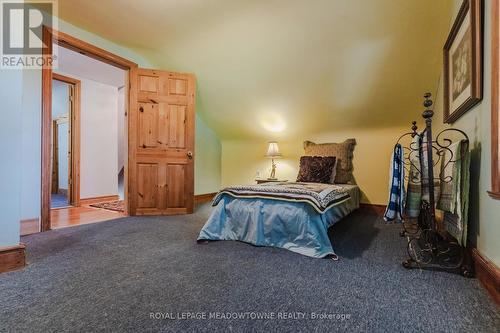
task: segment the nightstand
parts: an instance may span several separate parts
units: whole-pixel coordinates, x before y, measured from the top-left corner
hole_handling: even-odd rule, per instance
[[[282,180],[278,179],[276,180],[260,179],[255,179],[256,183],[259,184],[271,182],[286,182],[289,180]]]

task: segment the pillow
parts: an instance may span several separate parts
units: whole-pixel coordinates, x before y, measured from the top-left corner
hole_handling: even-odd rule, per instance
[[[331,183],[331,179],[332,175],[335,165],[336,158],[334,157],[307,156],[302,156],[300,159],[300,166],[299,173],[297,178],[297,182],[327,183]]]
[[[352,173],[353,169],[353,165],[352,161],[354,148],[356,144],[356,139],[348,139],[341,143],[329,143],[317,144],[310,141],[305,141],[304,144],[305,156],[333,156],[337,158],[336,174],[332,178],[332,183],[351,184],[354,182]]]

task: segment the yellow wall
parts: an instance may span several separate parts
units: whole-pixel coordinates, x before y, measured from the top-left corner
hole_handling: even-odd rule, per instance
[[[196,121],[195,156],[195,195],[217,192],[220,188],[221,180],[221,145],[215,133],[209,128],[205,124],[201,118],[197,114]]]
[[[135,47],[137,51],[163,68],[196,74],[199,86],[199,101],[204,105],[197,110],[208,126],[215,131],[221,140],[268,140],[268,133],[260,124],[282,119],[281,126],[286,127],[286,139],[305,137],[312,133],[341,130],[348,128],[377,128],[389,126],[406,126],[421,105],[420,96],[427,90],[436,91],[442,60],[441,51],[449,21],[442,19],[449,15],[452,0],[381,0],[217,1],[217,5],[204,5],[202,1],[146,1],[122,0],[127,7],[148,15],[155,24],[141,24],[134,10],[117,10],[115,1],[100,1],[98,16],[89,16],[97,10],[74,1],[61,1],[62,11],[73,20],[110,38]]]
[[[304,139],[319,142],[340,142],[347,138],[354,137],[358,142],[354,154],[355,178],[363,193],[362,202],[378,204],[387,203],[390,153],[397,137],[402,133],[409,130],[410,124],[405,128],[401,128],[347,129],[330,133],[311,133],[306,137],[294,139],[285,139],[286,135],[282,136],[269,132],[268,139],[256,140],[222,140],[222,186],[253,183],[257,172],[263,177],[267,177],[270,171],[270,161],[263,157],[267,148],[266,140],[278,139],[284,158],[278,161],[277,176],[283,179],[294,180],[298,170],[298,160],[302,153],[302,143]],[[472,159],[471,172],[471,213],[470,226],[474,235],[472,239],[477,245],[478,250],[500,267],[500,225],[497,220],[500,213],[500,201],[491,199],[486,192],[491,188],[491,92],[491,0],[485,0],[484,97],[482,102],[457,121],[453,126],[465,131],[471,139]],[[443,125],[442,79],[436,95],[434,123],[435,132],[450,126]],[[449,17],[450,29],[460,7],[462,0],[454,0],[454,5]],[[420,115],[422,110],[407,110],[415,115],[421,129],[424,123]]]
[[[400,134],[409,128],[381,128],[379,129],[354,129],[338,131],[334,133],[311,134],[307,137],[294,140],[279,141],[279,146],[284,158],[277,161],[277,176],[281,179],[295,180],[297,176],[299,159],[303,153],[302,142],[307,139],[316,142],[339,142],[352,137],[358,141],[354,153],[354,176],[363,193],[362,202],[378,204],[383,204],[387,203],[390,155],[395,143]],[[271,161],[264,157],[267,147],[267,141],[251,141],[223,140],[222,145],[222,184],[225,186],[237,184],[249,184],[253,182],[258,171],[263,179],[269,176]],[[268,139],[274,139],[271,135]]]
[[[500,201],[490,198],[486,192],[491,189],[491,74],[492,70],[491,53],[491,0],[486,0],[485,4],[484,73],[484,96],[483,101],[455,122],[452,127],[464,130],[469,136],[471,143],[472,154],[471,169],[472,173],[471,180],[471,204],[470,225],[472,229],[472,241],[476,243],[478,250],[498,266],[500,266]],[[443,87],[441,83],[435,108],[435,122],[436,128],[446,128],[451,126],[443,125],[443,104],[442,95]],[[462,0],[455,0],[455,5],[450,17],[450,27],[459,10]]]

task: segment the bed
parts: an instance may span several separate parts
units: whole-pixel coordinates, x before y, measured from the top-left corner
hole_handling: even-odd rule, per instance
[[[212,203],[214,208],[208,220],[203,227],[198,237],[198,242],[202,243],[218,240],[229,240],[246,242],[254,245],[283,248],[309,257],[338,259],[328,236],[328,228],[359,208],[360,194],[359,188],[354,184],[353,169],[353,152],[356,141],[352,138],[340,143],[323,143],[319,144],[309,141],[304,141],[304,156],[300,157],[299,171],[296,182],[274,182],[257,185],[237,186],[225,188],[217,194]]]
[[[333,225],[358,208],[360,199],[359,188],[355,185],[304,183],[265,183],[260,185],[229,187],[218,193],[212,204],[214,208],[208,220],[199,234],[198,241],[202,242],[220,240],[229,240],[246,242],[258,246],[265,246],[283,248],[309,257],[320,258],[328,257],[336,261],[337,257],[328,236],[328,228]]]

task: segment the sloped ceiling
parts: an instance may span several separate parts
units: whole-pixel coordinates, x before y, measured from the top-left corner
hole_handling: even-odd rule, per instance
[[[421,97],[425,91],[436,91],[441,70],[442,48],[450,22],[451,0],[170,0],[59,0],[59,15],[65,20],[136,51],[163,69],[195,73],[198,80],[198,111],[209,126],[214,129],[221,139],[288,138],[343,128],[367,128],[406,125],[421,113]]]

